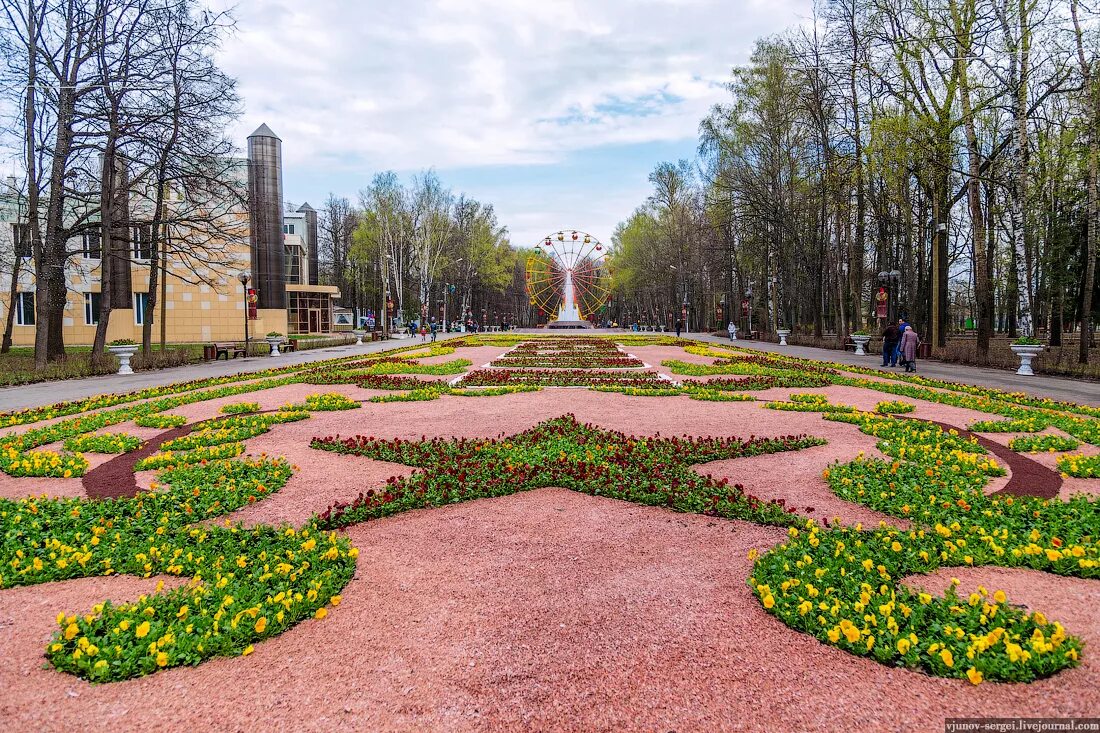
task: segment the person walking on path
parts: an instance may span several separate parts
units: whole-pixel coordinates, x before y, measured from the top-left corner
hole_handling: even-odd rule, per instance
[[[434,343],[436,342],[437,334],[437,325],[433,318],[430,326],[431,342]]]
[[[902,335],[900,343],[900,348],[904,361],[906,372],[916,372],[916,367],[915,362],[917,350],[920,343],[919,336],[911,326],[907,325]]]
[[[897,326],[893,324],[888,324],[882,334],[883,343],[882,358],[882,367],[896,367],[897,363],[897,355],[898,347],[901,335]]]
[[[675,323],[675,329],[676,337],[679,338],[681,334],[682,326],[682,322],[678,319]]]
[[[898,340],[896,348],[896,357],[895,361],[901,363],[904,367],[904,363],[901,354],[901,339],[905,331],[909,326],[909,325],[904,318],[898,318]]]

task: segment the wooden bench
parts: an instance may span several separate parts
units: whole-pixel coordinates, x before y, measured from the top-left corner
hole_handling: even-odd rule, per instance
[[[856,345],[853,339],[849,336],[844,343],[844,350],[846,351],[850,350],[854,352],[856,349]]]
[[[296,340],[286,340],[280,345],[280,349],[284,352],[293,352],[297,350],[297,345]]]
[[[224,343],[214,342],[215,352],[215,360],[224,355],[228,362],[231,352],[234,359],[239,353],[242,357],[246,356],[246,348],[242,345],[235,343]]]

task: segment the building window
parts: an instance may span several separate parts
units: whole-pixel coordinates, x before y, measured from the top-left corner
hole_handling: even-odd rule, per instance
[[[145,224],[131,227],[131,235],[132,255],[135,260],[149,260],[152,256],[152,246],[151,225]]]
[[[16,325],[31,326],[35,325],[35,292],[18,292],[16,295],[15,305],[16,311]]]
[[[292,333],[326,333],[332,331],[332,309],[330,296],[326,293],[316,293],[291,291],[287,293],[288,299],[288,327]]]
[[[145,321],[145,316],[148,305],[148,293],[137,292],[133,294],[134,306],[133,308],[135,321],[135,325],[143,325]]]
[[[283,233],[293,235],[295,234],[295,224],[283,224]]]
[[[28,258],[32,256],[32,251],[30,237],[30,225],[27,223],[12,223],[12,230],[15,256]]]
[[[286,283],[291,284],[301,284],[302,280],[302,247],[295,245],[285,245],[285,270],[284,274]]]
[[[101,259],[102,248],[100,231],[97,227],[86,232],[81,235],[82,244],[81,245],[82,257],[86,259]]]
[[[85,292],[84,297],[85,325],[97,325],[98,323],[100,308],[101,294],[97,292]]]

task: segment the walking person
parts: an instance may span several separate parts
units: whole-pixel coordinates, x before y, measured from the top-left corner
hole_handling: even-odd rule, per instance
[[[916,364],[915,364],[917,349],[920,344],[919,336],[911,326],[907,324],[901,338],[900,345],[901,352],[904,359],[905,369],[906,372],[916,372]]]
[[[901,338],[905,330],[910,326],[904,318],[899,318],[897,326],[898,330],[898,339],[895,350],[895,356],[894,358],[895,366],[899,363],[904,367],[904,361],[901,354]]]
[[[901,334],[897,326],[891,323],[887,325],[882,334],[883,343],[882,358],[882,367],[896,367],[897,363],[898,349]]]
[[[437,325],[434,319],[433,319],[430,324],[431,342],[434,343],[436,342],[437,334]]]
[[[682,323],[678,318],[675,322],[675,333],[677,338],[681,337]]]

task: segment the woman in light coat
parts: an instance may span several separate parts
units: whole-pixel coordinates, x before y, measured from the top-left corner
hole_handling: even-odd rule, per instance
[[[915,363],[917,348],[920,343],[919,337],[912,326],[906,326],[900,340],[899,349],[905,364],[905,372],[916,372]]]

